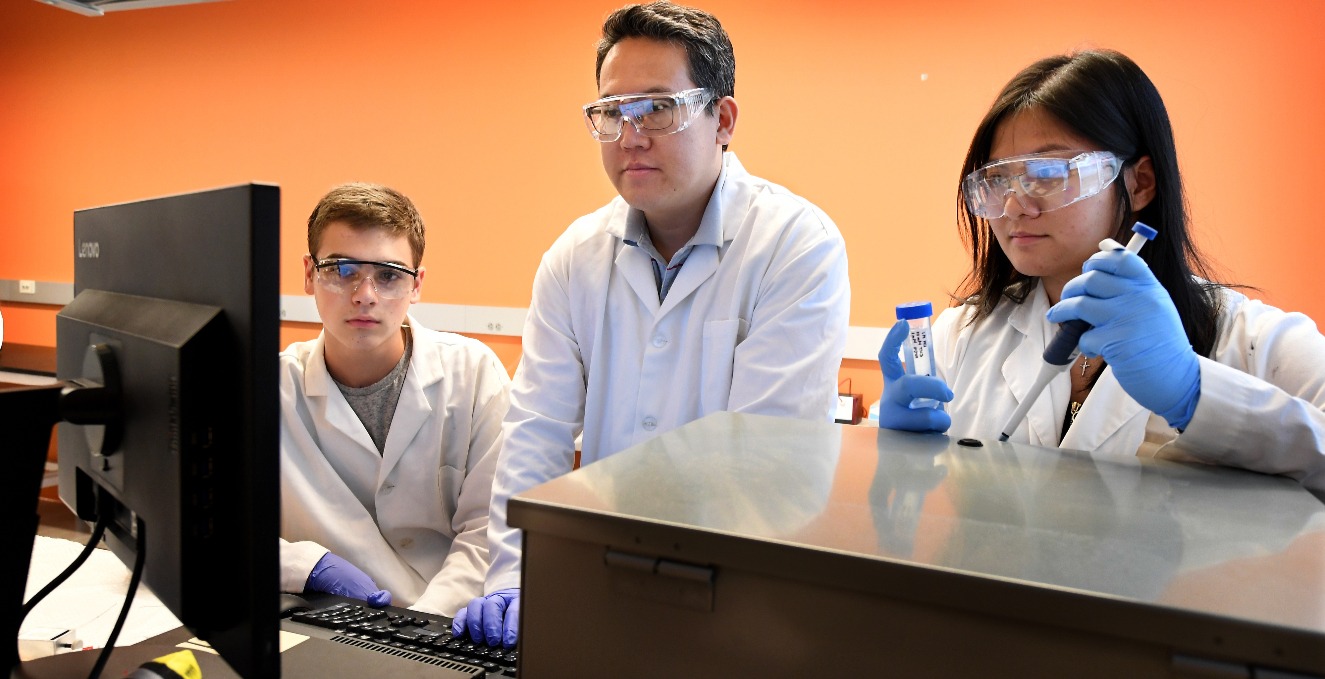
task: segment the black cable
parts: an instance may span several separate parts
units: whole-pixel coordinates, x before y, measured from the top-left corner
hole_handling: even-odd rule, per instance
[[[20,627],[23,620],[36,605],[72,575],[87,559],[100,541],[108,522],[108,517],[99,517],[94,527],[91,535],[83,550],[71,564],[25,603],[21,610],[19,621]]]
[[[136,524],[137,537],[136,542],[136,559],[124,603],[119,616],[90,674],[88,679],[97,679],[106,665],[115,643],[126,620],[143,572],[145,561],[146,542],[145,537],[146,529],[142,521],[138,520]]]

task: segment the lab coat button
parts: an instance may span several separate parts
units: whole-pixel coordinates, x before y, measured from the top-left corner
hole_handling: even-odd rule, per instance
[[[652,345],[656,348],[661,348],[667,345],[668,341],[666,337],[662,335],[656,335],[652,341]]]
[[[646,417],[642,423],[643,428],[648,431],[652,431],[656,428],[657,424],[656,420],[652,417]]]
[[[405,538],[399,541],[399,546],[403,549],[408,549],[412,547],[413,543],[412,538]]]

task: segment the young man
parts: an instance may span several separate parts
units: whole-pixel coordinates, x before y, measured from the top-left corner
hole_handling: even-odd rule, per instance
[[[499,448],[501,422],[508,404],[509,380],[499,360],[483,343],[461,336],[424,329],[406,312],[419,299],[423,278],[424,224],[408,198],[384,186],[346,183],[323,197],[308,220],[308,254],[304,257],[305,291],[314,296],[324,329],[316,340],[292,344],[281,356],[282,446],[282,590],[318,590],[364,599],[376,607],[390,603],[432,613],[448,614],[481,592],[488,559],[486,530],[493,472]]]
[[[748,174],[727,147],[737,122],[732,45],[716,18],[701,11],[660,2],[623,8],[607,18],[598,50],[598,100],[583,108],[589,132],[601,145],[604,169],[621,196],[572,224],[545,255],[536,276],[494,487],[490,539],[494,557],[483,596],[456,613],[454,629],[490,643],[515,644],[519,617],[519,534],[506,524],[506,503],[510,496],[573,469],[575,435],[582,433],[582,463],[586,465],[710,413],[726,410],[831,421],[849,314],[849,287],[844,243],[835,225],[821,210],[783,188]]]

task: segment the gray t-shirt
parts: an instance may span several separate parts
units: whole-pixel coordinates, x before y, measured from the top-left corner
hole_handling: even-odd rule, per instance
[[[336,381],[337,386],[368,432],[380,454],[384,451],[385,443],[406,377],[408,367],[412,352],[412,331],[405,330],[405,349],[400,360],[390,373],[374,384],[364,387],[348,387]]]

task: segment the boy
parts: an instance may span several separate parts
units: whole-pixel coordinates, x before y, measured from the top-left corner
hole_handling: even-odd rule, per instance
[[[316,340],[293,344],[281,354],[282,448],[281,586],[284,591],[316,590],[364,599],[374,606],[390,604],[446,615],[481,593],[488,557],[486,533],[492,480],[510,382],[498,358],[480,341],[423,328],[406,312],[419,300],[423,278],[424,224],[409,199],[388,187],[356,183],[335,187],[320,201],[308,220],[308,254],[304,258],[305,292],[314,296],[324,329]]]

